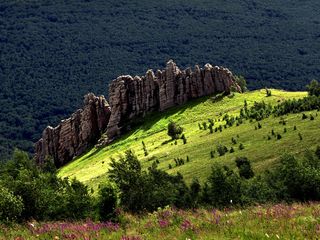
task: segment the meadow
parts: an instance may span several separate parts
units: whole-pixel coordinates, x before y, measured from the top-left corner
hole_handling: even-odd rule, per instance
[[[173,108],[163,113],[154,113],[143,120],[140,125],[110,145],[100,149],[94,148],[87,153],[60,169],[58,173],[60,177],[76,178],[87,185],[96,189],[100,183],[107,181],[108,164],[111,158],[117,158],[128,149],[133,149],[145,169],[156,161],[159,168],[173,174],[180,172],[189,184],[194,177],[199,178],[200,182],[204,181],[211,171],[211,166],[217,162],[235,169],[234,159],[238,156],[245,156],[251,161],[254,171],[260,173],[267,169],[272,168],[282,154],[287,152],[296,155],[302,155],[306,149],[313,149],[320,140],[318,132],[320,119],[316,111],[304,113],[308,116],[312,113],[314,120],[306,119],[302,121],[301,113],[276,117],[272,116],[261,121],[261,129],[256,129],[257,123],[247,120],[239,126],[234,125],[212,133],[208,130],[200,129],[199,126],[210,119],[214,120],[214,128],[224,125],[223,115],[237,116],[246,101],[249,106],[262,101],[274,105],[286,99],[301,98],[308,94],[304,92],[290,92],[272,89],[272,96],[266,97],[266,90],[258,90],[227,97],[217,101],[213,101],[212,97],[205,97],[190,102],[182,106]],[[185,145],[182,140],[171,141],[167,133],[167,126],[170,120],[182,125],[187,141]],[[235,150],[220,157],[216,152],[211,158],[211,151],[215,151],[219,143]],[[186,164],[176,166],[174,159],[183,158]],[[272,130],[276,133],[281,134],[282,138],[278,140],[271,134]],[[142,140],[148,152],[146,157],[143,149]],[[232,143],[231,138],[236,138],[236,144]],[[240,143],[244,146],[244,150],[239,149]],[[300,140],[299,134],[301,134],[303,141]],[[282,125],[284,120],[286,125]]]
[[[102,222],[93,222],[89,220],[80,222],[38,222],[34,221],[19,225],[14,224],[9,226],[0,225],[0,239],[30,240],[35,239],[91,239],[141,240],[146,239],[150,240],[154,239],[173,240],[189,240],[200,239],[204,240],[225,239],[319,239],[320,233],[320,204],[316,202],[288,205],[284,204],[256,206],[245,209],[231,208],[221,210],[213,209],[180,210],[167,207],[158,210],[154,212],[140,216],[124,213],[120,210],[118,211],[119,223]]]

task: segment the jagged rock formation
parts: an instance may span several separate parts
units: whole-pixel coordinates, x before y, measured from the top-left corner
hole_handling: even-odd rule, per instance
[[[241,92],[240,87],[236,84],[234,76],[228,69],[221,67],[213,67],[207,63],[203,69],[196,65],[193,72],[191,68],[181,71],[171,59],[164,70],[159,70],[155,73],[151,70],[147,71],[146,75],[141,77],[137,76],[133,77],[127,75],[119,77],[110,84],[109,89],[109,101],[111,108],[111,115],[108,126],[107,131],[108,138],[111,140],[115,137],[121,134],[121,130],[126,125],[128,121],[138,116],[144,116],[146,113],[154,111],[162,111],[176,105],[180,105],[191,99],[215,93],[222,92],[229,93],[233,87],[237,91]]]
[[[54,160],[57,167],[61,166],[86,151],[88,147],[97,143],[96,147],[101,147],[109,143],[123,132],[127,128],[130,121],[135,118],[142,117],[147,113],[155,111],[163,111],[173,106],[183,104],[189,100],[210,94],[224,92],[228,93],[232,90],[241,92],[240,87],[236,83],[234,76],[228,69],[207,64],[203,69],[196,65],[194,71],[190,68],[181,71],[171,59],[164,70],[157,70],[155,74],[152,70],[148,70],[145,76],[137,76],[133,77],[128,75],[120,76],[109,85],[109,98],[110,108],[104,97],[97,97],[92,94],[85,95],[84,108],[77,111],[68,119],[62,121],[57,127],[53,128],[49,126],[44,130],[42,138],[35,144],[36,160],[40,165],[44,162],[46,157],[51,156]],[[105,132],[104,137],[98,141],[99,137]]]
[[[88,147],[94,145],[101,135],[101,134],[107,127],[107,126],[111,112],[109,105],[103,96],[97,97],[94,94],[90,93],[84,97],[84,105],[83,109],[80,109],[73,113],[70,118],[61,121],[61,123],[55,128],[49,126],[43,131],[42,138],[35,145],[35,157],[38,164],[42,164],[48,156],[52,157],[57,167],[61,166],[67,162],[73,159],[74,156],[78,156],[86,151]]]

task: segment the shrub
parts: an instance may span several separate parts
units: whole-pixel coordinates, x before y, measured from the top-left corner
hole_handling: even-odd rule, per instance
[[[14,221],[19,219],[22,213],[24,207],[22,198],[18,196],[16,196],[6,188],[1,186],[0,187],[0,221]]]
[[[239,150],[243,150],[245,148],[243,144],[241,143],[240,142],[239,149]]]
[[[302,115],[302,120],[307,119],[308,118],[306,114],[304,112]]]
[[[172,121],[170,121],[170,123],[168,125],[168,135],[173,139],[171,140],[178,139],[179,139],[179,138],[183,131],[183,128],[179,126],[179,125]]]
[[[187,142],[187,140],[184,134],[181,136],[182,141],[183,139],[183,144],[186,144]]]
[[[235,152],[234,148],[232,146],[229,151],[231,153]]]
[[[308,86],[307,84],[307,89],[310,96],[320,96],[320,85],[317,80],[312,80]]]
[[[245,157],[237,157],[235,161],[236,163],[237,169],[238,167],[240,177],[247,179],[252,178],[254,175],[254,173],[251,167],[251,164],[249,160]]]
[[[217,151],[220,156],[226,155],[224,154],[228,152],[228,148],[226,146],[219,144],[217,147]]]
[[[278,132],[276,136],[277,140],[280,140],[282,137]]]
[[[237,204],[241,202],[241,180],[238,175],[237,175],[231,170],[226,167],[222,167],[216,164],[212,169],[212,171],[208,179],[204,188],[203,195],[204,201],[211,205],[215,207],[220,207],[227,206],[233,203]]]
[[[98,206],[100,219],[103,221],[109,220],[113,220],[116,216],[115,211],[116,211],[117,203],[117,193],[114,187],[110,184],[104,186],[99,189],[98,198]]]

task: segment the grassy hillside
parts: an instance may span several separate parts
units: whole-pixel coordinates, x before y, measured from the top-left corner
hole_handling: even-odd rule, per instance
[[[276,161],[278,156],[286,152],[296,154],[301,154],[308,148],[314,147],[320,140],[319,132],[320,115],[318,118],[316,112],[312,113],[315,118],[312,122],[309,118],[302,121],[301,114],[292,114],[282,117],[271,117],[261,121],[262,129],[255,130],[256,122],[247,121],[239,126],[233,126],[210,134],[210,130],[200,130],[198,124],[211,118],[215,120],[215,127],[226,124],[222,119],[225,114],[238,115],[246,100],[249,106],[256,102],[264,101],[267,103],[276,104],[286,99],[306,97],[307,92],[289,92],[278,90],[272,90],[272,96],[267,98],[265,90],[259,90],[236,95],[232,97],[226,97],[215,103],[210,96],[192,101],[183,106],[173,108],[163,113],[155,113],[146,117],[144,123],[114,143],[102,149],[94,149],[59,170],[59,176],[64,177],[76,178],[92,187],[96,188],[100,182],[107,180],[106,175],[110,158],[116,158],[126,150],[130,148],[134,150],[145,167],[150,166],[154,161],[159,160],[159,168],[172,173],[181,172],[189,183],[193,177],[197,177],[202,181],[207,177],[211,170],[211,166],[217,162],[225,164],[231,167],[235,167],[234,160],[237,156],[246,156],[252,161],[254,170],[260,172],[271,167]],[[183,140],[178,140],[176,145],[167,135],[167,125],[171,119],[176,122],[184,128],[187,144],[183,144]],[[232,146],[236,152],[226,154],[220,157],[217,151],[211,159],[210,151],[216,150],[218,144],[226,145],[229,150]],[[185,160],[185,165],[175,166],[174,158],[181,158]],[[279,141],[271,134],[273,128],[275,133],[280,133],[282,137]],[[149,154],[144,156],[142,141],[144,141]],[[245,146],[243,150],[238,149],[241,142]],[[236,145],[231,142],[232,137],[236,139]],[[287,125],[278,123],[284,119]],[[300,132],[303,140],[298,137]],[[293,130],[295,125],[298,130]],[[190,162],[186,161],[187,155]],[[173,169],[169,169],[170,163]],[[269,135],[271,139],[267,140]]]
[[[163,67],[166,61],[172,57],[182,68],[196,63],[203,64],[208,62],[228,67],[236,74],[241,74],[245,76],[251,89],[270,87],[294,90],[301,90],[312,78],[319,78],[320,72],[319,65],[320,33],[320,2],[316,0],[287,0],[250,0],[242,1],[220,0],[166,0],[162,1],[142,0],[101,1],[79,0],[49,0],[45,1],[27,0],[2,0],[0,6],[0,106],[0,147],[0,158],[15,147],[32,152],[32,142],[38,140],[44,128],[49,124],[56,124],[81,105],[83,95],[90,91],[107,95],[108,82],[121,74],[142,74],[149,68]]]

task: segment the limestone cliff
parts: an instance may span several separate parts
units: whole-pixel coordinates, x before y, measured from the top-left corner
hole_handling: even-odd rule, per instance
[[[86,151],[88,147],[93,146],[107,126],[111,112],[108,104],[103,96],[97,97],[91,93],[85,96],[84,101],[84,107],[72,114],[70,118],[61,121],[61,123],[56,127],[49,126],[43,131],[42,138],[35,145],[35,157],[38,164],[42,164],[48,156],[52,157],[56,166],[58,167],[63,165],[74,158],[73,157],[78,156]]]
[[[210,94],[224,92],[229,93],[232,89],[236,91],[241,91],[240,87],[236,84],[234,76],[228,69],[207,64],[201,69],[197,64],[194,69],[188,68],[181,71],[171,59],[167,64],[165,70],[158,70],[154,73],[152,70],[148,70],[144,76],[137,76],[133,77],[128,75],[120,76],[109,84],[109,98],[110,108],[104,97],[97,97],[92,94],[86,94],[83,109],[78,110],[68,119],[64,120],[55,128],[49,126],[44,130],[42,138],[35,144],[36,160],[41,165],[48,156],[52,156],[57,167],[61,166],[86,151],[89,147],[94,145],[101,136],[102,133],[106,132],[107,139],[102,140],[103,143],[109,143],[128,128],[128,123],[133,119],[139,117],[144,117],[146,113],[157,111],[163,111],[171,107],[185,103],[189,100]]]
[[[133,77],[127,75],[119,77],[110,84],[109,89],[109,101],[111,109],[111,114],[107,130],[107,135],[110,140],[121,134],[121,131],[128,121],[138,116],[143,116],[148,112],[165,110],[173,106],[180,105],[191,99],[215,93],[222,92],[230,93],[232,87],[237,91],[241,91],[240,87],[235,83],[235,79],[233,75],[228,69],[221,67],[213,67],[207,63],[203,69],[196,65],[194,70],[188,68],[185,70],[181,71],[171,59],[164,70],[157,70],[155,74],[152,70],[148,70],[145,76],[137,76]]]

